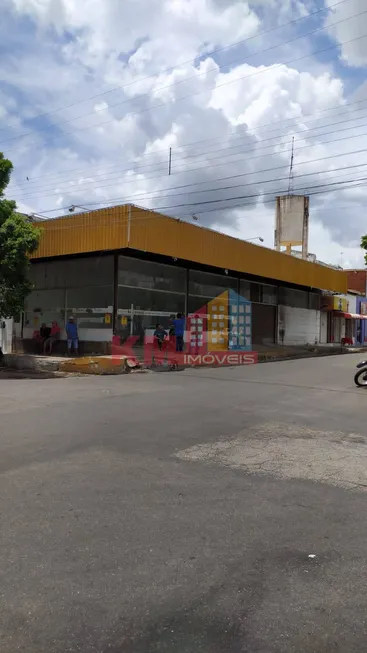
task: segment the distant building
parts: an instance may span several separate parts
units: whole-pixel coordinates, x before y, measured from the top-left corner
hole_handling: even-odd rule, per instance
[[[356,292],[360,295],[365,297],[367,294],[367,270],[363,269],[347,270],[348,276],[348,289],[352,290]]]

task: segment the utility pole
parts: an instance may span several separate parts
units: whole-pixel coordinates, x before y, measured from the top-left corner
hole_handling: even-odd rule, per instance
[[[293,173],[294,151],[294,135],[292,138],[292,145],[291,156],[289,174],[288,195],[289,197],[292,193],[293,189]],[[291,249],[291,245],[287,245],[286,248],[286,253],[290,255],[291,255],[292,250]]]
[[[170,146],[169,151],[169,160],[168,169],[168,173],[169,177],[171,175],[172,161],[172,149]]]
[[[293,135],[292,142],[292,146],[291,157],[289,175],[288,194],[289,196],[293,191],[293,172],[294,152],[294,137]]]

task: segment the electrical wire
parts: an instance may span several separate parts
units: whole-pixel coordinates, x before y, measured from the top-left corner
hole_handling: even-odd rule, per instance
[[[365,152],[365,150],[357,150],[357,151],[335,154],[325,157],[319,157],[315,159],[306,161],[295,161],[294,166],[305,165],[311,163],[315,163],[322,160],[327,160],[355,154]],[[286,164],[266,169],[246,172],[241,174],[240,176],[245,176],[253,174],[260,174],[274,170],[284,169]],[[353,138],[360,138],[363,134],[359,134],[355,136],[349,136],[338,139],[333,139],[330,141],[324,141],[322,145],[332,144],[338,141],[349,140]],[[38,193],[34,194],[30,193],[31,194],[24,194],[20,197],[13,195],[18,201],[22,201],[25,199],[36,199],[40,197]],[[79,186],[69,189],[64,190],[64,192],[78,192],[81,190],[86,191]],[[115,187],[116,183],[99,186],[99,190],[110,187]],[[181,171],[186,172],[202,171],[204,167],[202,167]],[[211,164],[211,168],[224,165],[229,165],[228,162],[222,162],[219,164]],[[177,186],[161,190],[161,192],[174,190],[181,187]],[[312,145],[306,145],[298,148],[298,151],[307,148],[312,147]],[[252,159],[265,157],[269,158],[269,155],[260,155],[257,157],[252,157]],[[124,184],[119,184],[119,186],[131,184],[131,180],[127,180]],[[236,175],[232,175],[224,179],[236,178]],[[104,201],[115,201],[116,197],[112,199]],[[144,181],[151,179],[148,176]],[[195,182],[198,183],[209,183],[206,181],[204,182]],[[180,174],[179,172],[174,174]],[[90,204],[89,202],[83,202]],[[194,184],[189,184],[190,186]]]
[[[358,118],[355,118],[339,121],[322,126],[311,128],[308,130],[304,130],[293,132],[294,135],[306,134],[308,138],[317,138],[323,136],[361,128],[367,125],[367,123],[360,125],[354,125],[341,129],[314,134],[310,133],[317,130],[332,126],[341,125],[346,122],[363,120],[366,116],[364,115]],[[240,144],[227,147],[198,154],[187,155],[178,159],[178,163],[195,158],[205,157],[205,164],[220,157],[209,158],[207,154],[223,153],[244,147]],[[288,134],[283,136],[275,136],[268,139],[258,139],[249,150],[243,150],[237,154],[241,155],[264,149],[267,149],[274,146],[273,144],[265,146],[258,147],[258,143],[265,143],[276,140],[280,138],[287,138]],[[94,183],[100,180],[105,181],[104,176],[106,179],[114,179],[114,174],[118,175],[116,179],[120,178],[122,172],[129,172],[132,168],[127,168],[111,174],[107,172],[98,174],[98,177],[90,177],[86,179],[83,185]],[[55,184],[46,184],[36,185],[31,188],[28,183],[23,186],[17,186],[14,192],[17,193],[21,190],[28,189],[32,192],[36,190],[41,190],[54,189]],[[160,163],[155,165],[151,171],[151,166],[141,166],[134,170],[141,170],[149,167],[148,172],[154,172],[164,170],[160,167],[167,164]],[[59,190],[63,184],[69,184],[70,180],[58,180],[57,186]],[[247,134],[237,140],[248,139],[248,134]],[[295,143],[301,142],[305,139],[300,138],[295,141]],[[314,144],[310,144],[305,147],[314,147]],[[250,157],[246,160],[251,160],[256,157]],[[284,145],[280,142],[275,145]]]
[[[246,187],[249,186],[255,186],[262,187],[267,184],[272,183],[277,183],[285,181],[289,178],[287,177],[282,177],[278,178],[275,178],[238,184],[233,184],[226,186],[218,186],[206,189],[180,192],[175,192],[174,197],[182,195],[187,196],[191,195],[206,194]],[[124,204],[134,204],[138,201],[155,201],[161,199],[168,199],[172,196],[166,194],[162,195],[156,194],[163,191],[157,191],[154,193],[145,193],[142,195],[124,199]],[[351,166],[335,168],[325,174],[333,175],[333,178],[340,176],[335,174],[337,172],[343,171],[341,175],[348,174],[350,170],[355,170],[367,166],[367,162],[356,164]],[[297,178],[298,180],[304,177],[310,177],[317,176],[323,173],[324,171],[317,170],[312,172],[300,174]],[[69,206],[56,209],[42,211],[43,215],[46,214],[70,208]],[[89,203],[85,203],[88,206],[103,204],[107,205],[108,201],[107,202]],[[155,197],[151,197],[151,195],[156,195]],[[188,185],[189,189],[192,186]]]
[[[241,188],[249,186],[262,186],[266,184],[287,181],[288,177],[280,177],[282,178],[277,178],[262,180],[258,182],[250,182],[219,187],[218,186],[207,189],[190,191],[178,192],[173,193],[175,197],[182,195],[186,196],[189,195],[196,195],[201,193],[205,194],[218,192],[228,190],[232,190],[236,188]],[[343,175],[348,173],[349,170],[351,170],[367,166],[367,162],[365,163],[360,163],[352,166],[336,168],[328,173],[336,177],[335,172],[343,171]],[[168,199],[166,195],[159,195],[156,197],[146,197],[146,193],[141,196],[138,196],[126,201],[127,205],[143,199],[146,200]],[[298,179],[320,175],[323,171],[318,170],[313,172],[301,174],[296,178]],[[43,211],[43,213],[47,213],[47,211]]]
[[[178,193],[177,195],[197,194],[199,192],[207,193],[209,192],[225,190],[231,190],[234,188],[249,186],[254,186],[256,183],[251,183],[212,189],[206,189],[202,191],[195,191],[191,193]],[[367,166],[367,162],[365,163],[361,163],[347,168],[341,167],[329,172],[329,174],[333,174],[334,178],[338,176],[335,172],[343,170],[342,175],[347,174],[350,169],[354,169]],[[287,182],[288,177],[283,177],[263,181],[259,184]],[[60,207],[62,208],[47,210],[42,210],[43,216],[50,213],[69,209],[71,207]],[[322,171],[314,171],[314,172],[302,174],[298,179],[305,177],[312,177],[321,174]],[[211,200],[212,203],[219,202],[224,202],[238,198],[222,198],[215,200]],[[124,198],[124,204],[130,204],[140,199],[137,197],[131,200]],[[174,205],[169,207],[154,207],[154,211],[176,208]],[[338,183],[351,183],[360,180],[349,179]],[[311,185],[301,189],[310,191],[315,186]],[[271,191],[272,196],[276,194],[283,194],[283,191],[277,191]],[[153,201],[163,198],[168,199],[166,196],[161,196],[152,198]],[[260,199],[263,197],[264,193],[259,191],[256,196]],[[322,184],[322,187],[330,185],[334,185],[334,182],[327,182],[326,184]],[[195,205],[202,205],[206,204],[205,200],[200,202],[196,202]],[[102,202],[95,203],[90,203],[89,206],[98,205],[102,204]],[[185,204],[188,206],[193,206],[193,202]],[[100,207],[108,209],[112,207]],[[115,198],[115,202],[120,198]]]
[[[210,90],[216,90],[234,83],[245,80],[256,75],[273,72],[277,68],[300,61],[315,55],[324,53],[367,37],[367,35],[362,35],[348,40],[301,56],[264,69],[258,70],[250,74],[218,84],[212,87],[202,90],[165,102],[145,108],[139,111],[128,114],[129,118],[142,114],[161,107],[180,102],[185,99],[206,93]],[[88,126],[60,134],[55,135],[45,140],[44,143],[48,143],[61,138],[88,130],[98,128],[116,121],[115,117],[114,119],[94,125]],[[18,136],[18,138],[28,135],[38,135],[33,132],[28,133]],[[64,123],[55,123],[49,127],[56,127]],[[367,9],[365,11],[361,13],[367,13]],[[4,140],[0,144],[8,141]]]
[[[254,128],[249,128],[249,134],[254,131],[256,132],[265,127],[292,121],[298,118],[302,118],[302,124],[306,124],[315,120],[319,120],[322,118],[315,118],[316,115],[342,108],[347,108],[347,111],[337,113],[330,117],[349,114],[349,108],[353,106],[366,103],[367,99],[357,101],[350,103],[339,104],[332,107],[297,117],[283,119],[258,125]],[[29,177],[29,182],[39,179],[57,179],[66,174],[79,172],[83,175],[89,168],[89,166],[81,168],[73,168],[54,173]],[[208,141],[227,141],[236,131],[228,133],[227,137],[212,137],[178,145],[177,149],[187,148],[193,145],[204,143]],[[136,157],[131,161],[132,165],[137,163],[136,158],[145,159],[162,154],[162,150],[145,154],[141,157]],[[105,166],[105,170],[112,168],[120,167],[121,163]],[[99,167],[102,164],[93,164],[93,168]],[[363,111],[363,109],[353,109],[353,111]],[[268,131],[271,132],[276,131],[277,127]],[[303,118],[311,117],[308,121]],[[131,170],[131,166],[125,170]],[[328,126],[327,122],[324,126]],[[29,184],[25,184],[26,188]]]
[[[210,200],[204,200],[200,202],[195,202],[156,207],[154,210],[157,211],[163,211],[181,208],[190,207],[190,208],[198,206],[215,204],[219,202],[232,200],[247,199],[253,197],[260,197],[259,193],[254,195],[245,195],[235,196],[230,198]],[[311,187],[313,188],[322,188],[349,183],[350,179],[346,181],[332,182],[328,184],[323,184],[316,186]],[[314,194],[314,191],[309,191],[309,186],[307,186],[302,188],[298,188],[295,192],[303,191],[307,191],[310,195]],[[351,181],[355,182],[363,182],[367,180],[367,177],[364,177],[357,179]],[[274,191],[269,193],[262,193],[261,197],[271,194],[274,197]],[[287,194],[286,190],[279,192],[279,194]]]
[[[188,64],[196,64],[198,57],[194,58],[148,76],[142,78],[136,79],[129,83],[108,90],[89,97],[82,100],[32,117],[31,120],[36,120],[40,118],[44,118],[57,112],[68,109],[91,100],[102,97],[112,92],[123,89],[142,82],[173,71],[182,67]],[[273,32],[309,19],[325,11],[329,11],[351,0],[341,0],[329,7],[323,7],[311,13],[288,22],[263,31],[251,37],[246,38],[223,47],[211,51],[198,56],[207,58],[219,53],[238,46],[255,39]],[[14,125],[9,125],[1,128],[0,132],[19,125],[15,122]],[[354,16],[352,16],[337,22],[342,22]],[[310,34],[306,34],[297,38],[303,38]],[[274,47],[279,47],[286,44],[284,43]],[[261,51],[255,54],[260,54],[265,51]],[[323,29],[330,26],[325,26]]]
[[[78,225],[74,224],[70,225],[63,223],[75,217],[87,218],[87,223],[88,231],[94,228],[99,229],[104,226],[121,225],[128,224],[130,220],[128,217],[120,218],[115,218],[114,214],[117,207],[106,209],[99,209],[104,211],[103,219],[98,221],[98,224],[93,225],[90,220],[91,212],[84,212],[79,214],[58,216],[61,221],[56,222],[52,227],[53,231],[75,230]],[[199,214],[228,210],[232,210],[236,208],[246,208],[252,206],[258,206],[257,201],[244,203],[244,199],[261,199],[264,205],[274,202],[274,193],[267,193],[262,195],[242,196],[236,199],[241,199],[241,202],[227,207],[219,207],[204,209],[200,210]],[[182,218],[156,213],[159,210],[167,209],[169,207],[158,207],[154,209],[133,206],[131,211],[148,211],[150,215],[139,217],[132,216],[132,224],[143,221],[144,222],[155,220],[158,221],[167,218],[175,219],[177,222],[181,222]],[[338,191],[341,188],[330,188],[326,185],[320,185],[315,187],[316,190],[308,193],[309,197],[328,194]],[[353,181],[353,185],[345,186],[342,190],[351,188],[355,188],[366,183],[367,177],[363,177],[358,180]],[[295,193],[308,189],[306,188],[297,188]],[[335,182],[333,185],[350,183],[346,181],[344,182]],[[113,219],[108,219],[108,211],[109,211]],[[195,227],[209,229],[200,225],[195,225]],[[263,198],[270,195],[272,197],[267,200]],[[52,220],[47,222],[54,222]]]

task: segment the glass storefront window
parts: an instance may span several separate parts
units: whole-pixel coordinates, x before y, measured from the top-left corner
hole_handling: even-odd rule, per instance
[[[24,326],[37,332],[43,322],[50,326],[52,321],[56,320],[60,326],[64,326],[65,312],[65,291],[60,289],[54,290],[34,290],[27,298],[25,303]]]
[[[46,263],[33,263],[32,261],[30,268],[29,278],[35,289],[46,289]]]
[[[296,289],[289,288],[283,287],[279,287],[279,304],[299,308],[308,308],[309,302],[308,292]]]
[[[67,317],[74,314],[79,328],[112,328],[113,300],[113,289],[112,284],[107,286],[98,286],[86,288],[72,288],[67,291]]]
[[[254,282],[250,282],[245,280],[240,280],[240,294],[254,303],[261,303],[273,305],[277,305],[277,290],[276,286]]]
[[[248,280],[241,279],[240,282],[240,295],[246,299],[250,300],[251,296],[251,284]]]
[[[262,295],[261,302],[265,304],[276,305],[277,303],[277,290],[276,286],[274,286],[266,284],[262,284]]]
[[[44,289],[84,287],[113,284],[113,276],[114,264],[112,255],[106,256],[97,256],[75,259],[53,261],[37,263],[32,263],[31,268],[31,279],[36,289]]]
[[[261,294],[262,296],[261,289],[261,284],[257,283],[251,283],[250,286],[250,296],[251,302],[256,303],[261,303]]]
[[[186,293],[186,270],[182,268],[154,262],[130,258],[131,257],[119,256],[118,285],[170,292]]]
[[[224,276],[209,273],[190,270],[189,275],[189,288],[188,311],[190,313],[200,310],[203,306],[213,299],[217,297],[227,290],[232,289],[237,292],[238,282],[236,278],[225,275]]]
[[[37,330],[37,326],[44,322],[49,326],[53,320],[57,320],[62,327],[70,314],[74,314],[79,328],[107,328],[112,329],[113,309],[113,294],[114,260],[112,255],[34,263],[31,266],[31,280],[35,287],[26,302],[25,311],[25,326]]]
[[[186,313],[186,295],[187,273],[186,269],[163,264],[120,256],[118,272],[118,305],[116,327],[117,333],[124,339],[130,335],[137,335],[141,337],[138,343],[142,344],[144,335],[152,335],[157,325],[161,324],[165,329],[169,329],[172,318],[179,312]]]
[[[321,302],[321,298],[319,294],[310,292],[309,295],[309,308],[313,310],[320,310]]]

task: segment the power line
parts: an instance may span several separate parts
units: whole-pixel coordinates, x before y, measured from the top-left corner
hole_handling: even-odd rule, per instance
[[[245,208],[258,205],[256,200],[262,199],[262,204],[274,204],[274,193],[270,192],[260,195],[252,195],[240,196],[236,198],[231,198],[231,200],[240,199],[242,202],[228,206],[203,209],[198,211],[199,215],[215,211],[231,210],[235,208]],[[362,177],[351,182],[347,181],[343,182],[335,182],[332,184],[315,186],[315,190],[307,192],[310,197],[319,195],[328,194],[340,190],[340,187],[336,188],[330,188],[329,186],[335,186],[339,184],[350,184],[343,187],[342,190],[350,188],[355,188],[366,183],[367,177]],[[165,218],[171,218],[181,222],[182,218],[156,213],[157,211],[171,209],[175,207],[158,207],[154,209],[132,206],[132,210],[141,210],[148,211],[150,215],[139,218],[133,217],[133,222],[142,221],[161,220]],[[104,210],[104,221],[98,221],[98,224],[94,225],[88,221],[88,230],[106,225],[107,226],[118,224],[123,225],[129,222],[129,218],[108,219],[108,210],[113,217],[113,211],[118,207],[113,207]],[[61,231],[71,229],[75,230],[76,225],[66,225],[57,223],[57,227],[53,227],[53,231]],[[295,189],[295,194],[304,190],[308,191],[308,187]],[[57,216],[66,222],[72,216]],[[91,212],[76,214],[76,216],[89,216]],[[214,203],[218,203],[224,201],[229,201],[228,197],[227,200],[215,200]],[[263,200],[264,196],[271,196],[270,200]],[[255,199],[255,202],[243,202],[249,199]],[[193,205],[192,204],[182,205],[189,207]],[[200,225],[194,225],[200,228]]]
[[[311,132],[321,129],[323,127],[316,127],[306,131],[294,132],[294,134],[306,134],[311,138],[315,138],[336,133],[340,133],[340,131],[348,131],[364,127],[367,123],[360,125],[354,125],[340,129],[330,131],[322,132],[319,134],[312,135]],[[273,145],[262,146],[258,147],[258,143],[266,143],[278,139],[279,137],[272,137],[269,139],[260,139],[249,149],[242,150],[238,153],[239,155],[246,154],[250,152],[259,151],[273,147]],[[235,145],[227,148],[221,148],[218,150],[213,150],[207,154],[213,154],[220,151],[222,154],[227,151],[239,148],[242,145]],[[54,190],[54,184],[50,185],[38,185],[31,190],[32,195],[33,191],[47,189]],[[178,161],[201,157],[199,153],[191,156],[183,157]],[[333,126],[342,124],[346,121],[338,121],[324,126]],[[90,180],[86,180],[83,185],[95,183],[95,178]],[[314,147],[314,143],[297,148],[300,149]],[[205,163],[209,162],[221,157],[215,157],[213,158],[206,158]],[[23,187],[17,187],[17,190],[21,190],[24,188],[29,188],[28,183]],[[365,116],[361,116],[363,117],[351,119],[354,121],[363,120]],[[119,171],[118,176],[119,178],[121,172],[128,171],[131,169],[129,168]],[[69,180],[62,180],[61,185],[69,183]],[[108,176],[107,177],[113,179],[113,177],[108,173],[101,173]],[[250,160],[261,157],[250,157],[246,160]],[[334,139],[330,142],[337,142],[341,139]],[[157,164],[157,170],[159,170],[162,164]],[[286,135],[280,137],[281,138],[286,138]],[[207,156],[205,152],[202,156]],[[60,183],[56,185],[60,188]],[[151,172],[155,172],[154,168]],[[132,179],[128,181],[131,183]],[[284,143],[278,143],[282,145]]]
[[[122,90],[133,85],[173,71],[190,63],[195,64],[198,58],[198,56],[193,59],[188,60],[174,66],[145,77],[137,79],[131,82],[108,90],[70,104],[32,117],[31,120],[36,120],[40,118],[44,118],[48,116],[63,110],[68,109],[93,99],[99,98],[117,90]],[[319,14],[333,9],[351,0],[342,0],[329,7],[323,7],[305,16],[300,17],[291,21],[263,31],[251,37],[246,38],[223,47],[215,49],[202,55],[207,58],[219,53],[238,46],[255,39],[273,32],[309,19]],[[2,131],[19,125],[15,124],[6,126],[0,129]],[[303,38],[309,34],[306,34],[297,38]],[[279,44],[284,45],[285,43]],[[260,54],[261,52],[255,54]]]
[[[125,203],[133,203],[137,200],[142,199],[143,195],[130,198],[123,198],[119,197],[109,200],[104,204],[121,200]],[[233,175],[212,181],[217,182],[231,180],[248,176],[252,174],[258,174],[255,172],[245,173],[237,175]],[[365,166],[367,163],[360,163],[355,165],[346,167],[344,166],[329,171],[325,174],[335,174],[335,171],[353,169]],[[262,180],[259,182],[251,182],[247,184],[241,184],[236,187],[259,184],[282,181],[287,179],[286,177],[269,180]],[[197,182],[194,184],[189,184],[170,189],[164,189],[160,191],[155,191],[161,193],[167,190],[174,191],[192,187],[198,185],[209,182]],[[192,191],[191,195],[199,192],[212,192],[218,190],[224,190],[232,188],[237,186],[229,186],[223,189],[217,187],[205,189],[202,191]],[[70,206],[65,206],[56,209],[42,210],[42,214],[48,214],[56,211],[67,210]],[[315,171],[308,173],[304,173],[297,178],[322,174],[323,171]],[[335,157],[331,156],[319,158],[309,162],[312,163],[327,160]],[[270,168],[262,172],[272,172],[278,169],[285,169],[287,166],[283,166],[276,168]],[[99,205],[103,202],[87,202],[86,206],[94,206]],[[364,149],[345,154],[357,154],[366,153],[365,149]],[[160,199],[160,197],[166,197],[166,195],[161,195],[151,199]],[[145,196],[150,193],[146,193],[143,199],[150,199]],[[336,155],[337,156],[344,156],[344,154]],[[187,194],[185,193],[174,193],[177,194]],[[293,165],[300,165],[296,163]]]
[[[312,216],[316,213],[323,212],[321,213],[330,212],[341,211],[345,211],[354,210],[362,208],[367,207],[367,203],[362,203],[358,201],[358,203],[351,204],[347,205],[340,205],[340,207],[338,203],[337,209],[335,206],[326,206],[322,205],[318,206],[312,206],[312,210],[310,212]],[[256,210],[256,218],[268,218],[270,213],[260,213]],[[184,217],[191,218],[191,213],[187,213]],[[200,216],[200,210],[196,213]],[[359,187],[359,182],[355,187]],[[47,218],[51,220],[56,218]],[[362,165],[367,165],[366,163]],[[270,199],[269,203],[272,201]]]
[[[331,193],[355,188],[366,185],[367,177],[365,177],[360,180],[353,180],[349,186],[345,186],[341,188],[332,188],[313,192],[308,192],[308,188],[302,189],[295,189],[294,193],[297,194],[303,190],[311,197],[319,195],[328,195]],[[228,206],[205,209],[196,212],[199,216],[203,213],[215,212],[219,210],[231,210],[237,208],[258,207],[258,201],[256,201],[245,203],[242,199],[241,202]],[[257,199],[261,201],[263,205],[274,204],[274,193],[270,193],[271,197],[269,200],[264,200],[262,195]],[[287,194],[285,190],[284,193],[279,192],[277,195]],[[186,217],[190,217],[189,212]],[[347,180],[345,183],[349,183]]]
[[[307,161],[299,161],[294,165],[304,165],[322,160],[336,158],[340,156],[346,156],[349,154],[355,154],[355,152],[347,152]],[[342,137],[338,139],[333,139],[330,141],[323,141],[322,145],[330,144],[354,138],[359,138],[364,134],[359,134],[352,136]],[[40,190],[35,193],[24,194],[19,197],[13,194],[14,197],[20,201],[24,200],[26,198],[38,198]],[[244,175],[253,174],[261,174],[270,170],[282,169],[286,166],[284,165],[275,167],[269,169],[252,171],[252,172],[243,173]],[[82,188],[80,186],[70,189],[64,189],[60,192],[78,192],[80,191],[85,192],[89,189]],[[203,170],[202,165],[198,168],[186,169],[180,172],[173,172],[172,174],[180,174]],[[230,165],[230,163],[223,161],[223,157],[221,155],[221,163],[217,164],[211,164],[210,168],[226,165]],[[100,185],[98,190],[105,188],[116,186],[117,182],[110,184]],[[265,156],[268,158],[268,154],[261,154],[263,155],[253,156],[247,160],[252,160],[262,158]],[[299,146],[298,151],[315,146],[314,144]],[[119,186],[126,185],[131,185],[131,180],[126,180],[123,184],[119,184]],[[146,181],[157,178],[156,177],[147,177],[143,180]],[[176,187],[164,189],[168,191],[178,187]],[[359,150],[358,153],[365,151],[363,150]],[[157,177],[161,180],[161,176]],[[201,183],[209,183],[207,181]]]
[[[211,188],[201,190],[197,190],[174,193],[175,197],[182,195],[186,196],[189,195],[196,195],[201,193],[205,194],[218,192],[251,186],[262,186],[266,184],[282,182],[289,182],[289,176],[284,176],[286,177],[275,178],[238,184],[221,187],[216,186]],[[334,178],[348,174],[348,171],[367,166],[367,160],[366,163],[361,163],[346,167],[344,166],[334,169],[325,174],[332,174]],[[146,193],[142,195],[132,198],[135,200],[140,200],[142,199],[154,201],[160,199],[169,199],[170,196],[163,195],[159,195],[156,197],[146,197]],[[299,180],[304,177],[311,177],[320,175],[325,171],[319,170],[308,173],[301,174],[296,178]],[[334,173],[343,171],[340,176]],[[126,203],[132,203],[128,199]],[[157,193],[149,193],[149,195],[155,194]],[[354,181],[352,179],[347,181]],[[222,199],[225,201],[226,197]],[[157,191],[158,194],[161,191]]]
[[[266,184],[286,181],[290,177],[280,177],[282,178],[264,179],[245,183],[233,184],[227,186],[221,187],[216,186],[200,190],[196,190],[180,192],[174,191],[174,196],[185,195],[196,195],[200,193],[212,193],[227,190],[231,190],[235,188],[242,188],[248,186],[262,186]],[[350,170],[355,170],[359,168],[367,166],[367,162],[348,166],[342,166],[326,172],[322,170],[313,171],[308,173],[303,173],[298,175],[297,179],[321,175],[322,173],[332,175],[336,177],[335,173],[341,171],[345,174]],[[171,195],[164,194],[164,190],[144,193],[133,197],[124,199],[124,203],[134,203],[139,200],[154,201],[161,198],[168,199]],[[204,182],[199,182],[196,184],[190,184],[179,187],[176,189],[185,188],[189,189]],[[70,208],[65,206],[61,208],[51,210],[43,211],[43,214]],[[86,202],[87,206],[99,205],[103,202],[90,203]],[[246,176],[246,172],[244,175],[238,175],[227,178],[228,179],[234,179],[238,177]],[[122,198],[114,198],[114,202]],[[226,179],[219,180],[212,180],[218,182]],[[174,189],[168,189],[171,193]],[[272,171],[278,168],[267,170]],[[105,203],[109,203],[108,199]]]
[[[348,108],[358,104],[363,104],[367,102],[367,99],[363,99],[354,102],[334,105],[334,106],[314,112],[306,114],[302,116],[296,116],[292,117],[260,124],[253,128],[257,130],[262,129],[269,126],[273,127],[275,125],[296,120],[297,118],[303,122],[312,122],[315,120],[319,120],[319,118],[315,118],[316,115],[331,111],[336,109],[345,108],[350,109]],[[220,137],[210,137],[210,138],[183,144],[178,147],[190,147],[188,146],[204,143],[210,140],[215,140],[224,139],[221,135]],[[340,115],[349,114],[349,110],[335,114],[336,116]],[[277,128],[266,130],[270,132],[276,131]],[[352,111],[361,111],[364,109],[356,109]],[[309,118],[309,120],[305,121],[304,118]],[[330,116],[332,119],[334,116]],[[243,126],[241,123],[239,126]]]
[[[358,118],[353,118],[346,120],[339,121],[322,126],[311,128],[308,130],[304,130],[293,132],[294,135],[304,134],[311,138],[317,138],[322,136],[349,130],[358,129],[367,125],[367,123],[360,125],[354,125],[340,129],[314,134],[310,133],[328,126],[342,125],[345,122],[364,120],[365,115]],[[205,163],[209,162],[221,157],[208,158],[208,154],[222,153],[244,147],[240,144],[198,154],[193,154],[178,158],[178,163],[195,158],[205,158]],[[258,147],[258,143],[265,143],[279,139],[287,138],[287,134],[263,139],[258,139],[250,149],[242,150],[238,153],[239,155],[273,147],[273,144],[265,146]],[[86,179],[83,185],[93,184],[101,178],[106,176],[106,180],[114,178],[112,174],[117,174],[117,180],[123,172],[128,172],[132,168],[127,168],[111,174],[107,172],[101,173],[97,177]],[[42,184],[30,187],[28,183],[23,186],[17,186],[16,193],[20,190],[29,189],[31,192],[46,189],[54,190],[55,184],[47,185]],[[136,168],[135,170],[140,170],[148,168],[148,172],[155,172],[163,169],[166,163],[162,163],[152,164]],[[60,180],[57,184],[59,189],[61,185],[71,183],[68,179],[64,180]],[[248,134],[238,138],[237,140],[248,139]],[[313,143],[302,147],[314,147]],[[303,140],[297,138],[296,143]],[[276,143],[276,145],[283,145],[283,143]],[[250,160],[257,157],[251,157],[247,160]],[[335,143],[339,140],[335,138]],[[152,170],[149,169],[153,166]]]
[[[206,93],[210,90],[216,90],[225,86],[247,79],[256,75],[272,72],[276,69],[295,62],[338,48],[341,46],[366,38],[366,34],[337,44],[317,51],[312,52],[279,64],[277,64],[265,69],[258,70],[248,75],[224,82],[203,90],[197,91],[170,101],[148,107],[139,111],[127,114],[131,117],[142,114],[161,107],[176,103],[188,98]],[[96,125],[88,126],[60,134],[55,135],[44,142],[48,143],[63,137],[99,127],[115,122],[115,119],[113,119]],[[38,135],[33,132],[21,135],[15,138],[20,138],[27,135]],[[55,123],[49,127],[55,127],[65,123]],[[162,87],[161,91],[169,87]],[[360,13],[367,13],[367,9],[365,11]],[[1,144],[7,141],[0,141]],[[134,97],[134,100],[139,99]]]
[[[214,200],[207,200],[200,202],[196,202],[164,206],[158,207],[153,210],[158,211],[163,211],[186,207],[190,207],[191,208],[196,206],[216,204],[223,201],[240,200],[246,200],[252,198],[261,198],[270,195],[274,197],[275,193],[274,191],[265,193],[250,195],[244,195],[236,196],[222,200],[218,199]],[[331,187],[336,186],[341,187],[342,184],[361,182],[365,183],[367,177],[363,177],[350,181],[351,180],[332,182],[311,187],[316,190],[309,190],[309,186],[295,189],[293,193],[297,194],[301,191],[307,191],[307,194],[311,196],[317,194],[317,188],[329,188],[329,192],[331,191]],[[276,193],[277,195],[286,194],[286,188],[284,191],[280,191]],[[355,187],[354,185],[349,187]]]
[[[349,116],[349,108],[355,105],[363,104],[367,103],[367,99],[348,103],[340,104],[313,113],[305,114],[301,117],[288,118],[261,124],[256,126],[256,131],[265,127],[292,121],[298,118],[302,119],[302,123],[311,122],[321,119],[313,117],[316,115],[342,108],[347,108],[347,111],[339,112],[330,117],[346,115]],[[62,171],[58,173],[54,173],[29,177],[30,182],[37,179],[51,179],[55,178],[59,180],[61,175],[79,172],[82,174],[86,172],[89,168],[84,167],[82,168],[73,168]],[[237,132],[230,132],[227,137],[212,137],[178,145],[177,149],[187,148],[193,145],[201,144],[210,141],[227,141],[227,139]],[[153,153],[144,154],[141,158],[145,159],[162,154],[162,151],[151,152]],[[130,162],[133,164],[127,168],[120,170],[120,172],[124,172],[126,170],[131,170],[132,166],[138,162],[134,160]],[[118,164],[111,164],[104,169],[116,168],[120,168],[120,163]],[[158,163],[156,162],[145,166],[148,167],[158,165]],[[250,130],[244,135],[238,138],[242,138],[251,134]],[[365,110],[361,108],[362,109],[353,109],[353,113]],[[270,133],[277,130],[279,128],[275,128],[267,131]],[[325,125],[318,127],[320,128],[330,126],[327,122]],[[100,166],[102,164],[93,164],[93,168]],[[166,161],[162,161],[162,165],[166,165]],[[303,119],[309,117],[311,118],[307,121]],[[134,169],[142,169],[142,166],[140,166]],[[23,186],[28,187],[29,183]],[[282,138],[283,134],[278,136]]]

